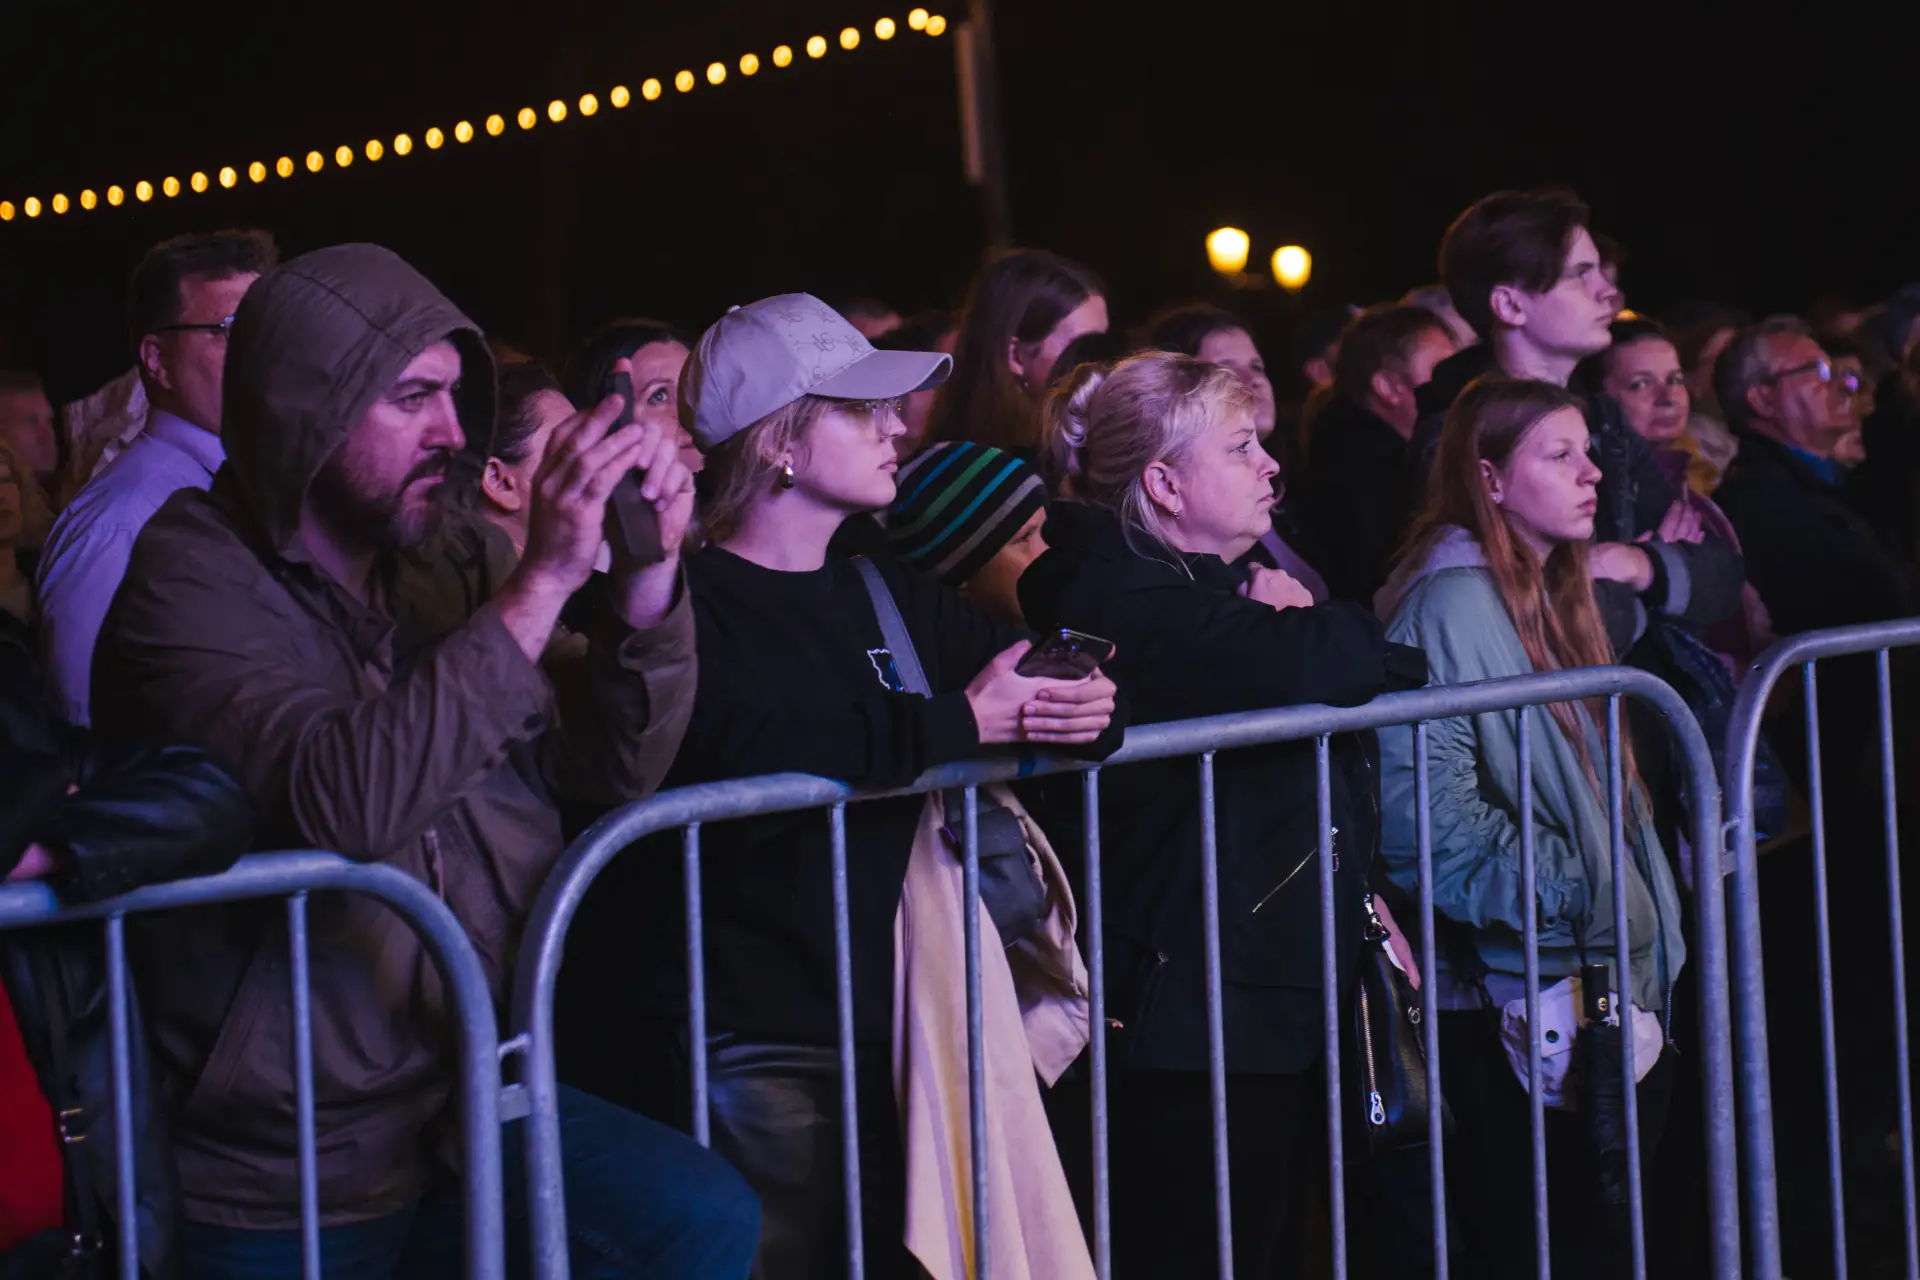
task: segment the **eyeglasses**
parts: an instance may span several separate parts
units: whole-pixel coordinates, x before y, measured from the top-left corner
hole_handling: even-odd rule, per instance
[[[1861,375],[1853,371],[1835,371],[1828,360],[1815,360],[1790,368],[1771,373],[1763,380],[1769,384],[1812,371],[1820,383],[1835,387],[1850,395],[1858,394],[1862,383]]]
[[[871,418],[876,420],[888,415],[904,420],[906,413],[906,402],[904,398],[891,399],[865,400],[846,401],[844,405],[846,411],[854,415]]]
[[[161,326],[153,330],[154,333],[185,332],[203,332],[217,334],[223,339],[229,336],[235,317],[231,314],[220,321],[213,323],[180,323]]]

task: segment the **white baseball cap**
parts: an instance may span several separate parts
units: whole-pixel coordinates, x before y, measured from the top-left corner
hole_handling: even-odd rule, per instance
[[[703,453],[805,395],[851,400],[887,400],[939,386],[951,374],[951,357],[943,353],[877,350],[838,313],[810,294],[780,295],[733,308],[703,333],[682,372],[679,391],[679,418]]]

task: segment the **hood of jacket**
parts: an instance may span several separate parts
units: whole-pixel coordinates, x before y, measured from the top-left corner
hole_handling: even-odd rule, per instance
[[[441,340],[452,341],[461,356],[462,372],[456,406],[471,449],[490,443],[495,407],[494,363],[479,328],[422,275],[392,251],[371,244],[346,244],[315,251],[281,265],[251,287],[235,316],[224,374],[222,435],[227,458],[216,479],[216,494],[245,517],[271,550],[284,553],[296,539],[301,506],[310,483],[352,428],[420,353]]]
[[[1487,564],[1481,544],[1469,530],[1460,526],[1448,526],[1419,561],[1406,560],[1397,566],[1386,583],[1374,596],[1374,612],[1384,621],[1392,617],[1406,597],[1420,581],[1444,570],[1459,568],[1486,568]]]

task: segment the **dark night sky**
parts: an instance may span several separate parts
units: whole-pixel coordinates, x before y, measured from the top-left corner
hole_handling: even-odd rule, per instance
[[[403,5],[240,6],[212,1],[144,9],[147,25],[118,24],[90,5],[41,8],[31,50],[14,41],[0,85],[0,199],[133,182],[411,132],[628,83],[634,106],[441,151],[168,201],[0,224],[0,342],[51,377],[57,397],[78,395],[125,366],[119,314],[126,270],[150,241],[180,230],[252,222],[274,229],[289,253],[348,238],[382,241],[411,258],[494,333],[552,354],[614,312],[654,314],[697,329],[727,304],[787,289],[876,292],[905,309],[955,301],[982,247],[976,198],[961,176],[951,37],[872,38],[876,16],[906,17],[907,0],[708,0],[683,5],[425,0]],[[1625,285],[1635,306],[1706,294],[1765,310],[1799,307],[1827,290],[1869,300],[1920,274],[1919,174],[1902,42],[1877,27],[1873,7],[1813,6],[1792,17],[1733,2],[1583,10],[1507,0],[1258,1],[999,0],[996,16],[1016,239],[1082,258],[1109,279],[1118,321],[1214,287],[1200,243],[1208,228],[1229,221],[1251,232],[1257,257],[1294,240],[1314,250],[1317,274],[1303,302],[1374,301],[1431,277],[1438,234],[1465,202],[1496,186],[1569,180],[1633,254]],[[860,49],[643,104],[639,82],[851,25],[867,32]],[[1234,299],[1276,334],[1289,313],[1271,290]]]

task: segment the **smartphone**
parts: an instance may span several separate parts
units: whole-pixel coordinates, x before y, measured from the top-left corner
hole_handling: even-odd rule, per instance
[[[1016,667],[1016,673],[1020,676],[1069,680],[1081,679],[1089,675],[1110,657],[1115,647],[1112,642],[1094,636],[1063,628],[1046,636],[1024,655]]]
[[[665,559],[657,511],[642,493],[643,472],[631,471],[617,486],[608,501],[606,528],[608,540],[622,549],[630,559],[639,564],[654,564]],[[623,409],[610,430],[618,430],[634,421],[633,391],[630,374],[614,373],[603,384],[603,395],[620,395]]]

